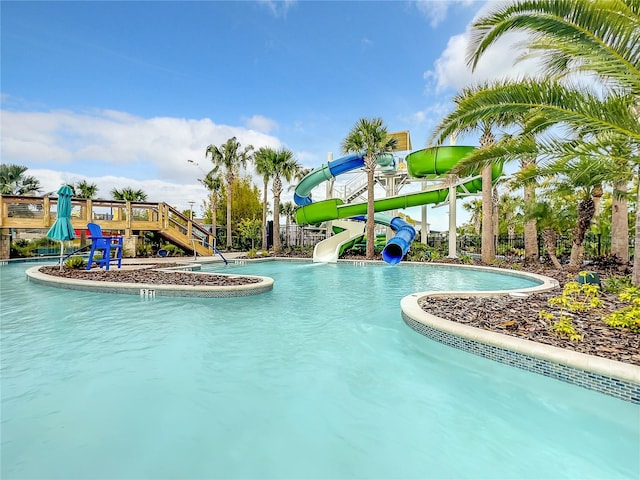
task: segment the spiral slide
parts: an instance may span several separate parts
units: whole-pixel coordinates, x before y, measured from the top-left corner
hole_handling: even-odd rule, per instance
[[[299,207],[296,212],[296,220],[299,225],[314,224],[341,219],[355,218],[367,214],[367,202],[344,204],[343,200],[334,198],[313,203],[310,197],[311,190],[321,183],[337,176],[364,167],[364,155],[349,155],[322,165],[305,176],[296,187],[293,200]],[[447,173],[475,148],[470,146],[446,146],[429,148],[413,152],[406,157],[408,171],[411,176],[420,179],[433,179]],[[380,212],[442,202],[446,201],[449,194],[449,188],[445,187],[379,199],[374,202],[375,211]],[[387,223],[381,219],[380,223],[388,224],[397,234],[388,242],[383,251],[383,258],[387,263],[395,264],[401,261],[415,237],[415,229],[397,216]],[[316,259],[317,245],[314,251],[314,261],[335,261],[344,248],[344,244],[330,238],[322,242],[328,242],[325,247],[320,247],[320,251],[326,252],[333,249],[333,255],[323,255],[327,260]],[[480,178],[475,178],[457,185],[457,191],[462,194],[475,193],[481,190],[482,182]],[[492,180],[497,179],[502,172],[502,165],[497,164],[492,167]]]

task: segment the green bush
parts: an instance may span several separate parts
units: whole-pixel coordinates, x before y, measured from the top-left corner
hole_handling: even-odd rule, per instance
[[[614,294],[619,293],[628,288],[632,286],[630,276],[612,276],[605,279],[603,283],[604,283],[603,288],[605,292]]]
[[[422,262],[428,259],[430,254],[429,247],[423,243],[419,242],[413,242],[410,247],[407,253],[406,257],[408,261],[418,262]]]
[[[72,269],[82,269],[86,268],[87,264],[87,261],[82,257],[77,256],[75,257],[71,257],[66,260],[64,264],[65,267]]]
[[[640,333],[640,287],[631,286],[626,288],[619,295],[620,300],[631,304],[604,317],[605,324],[615,328],[626,329],[636,333]]]
[[[136,256],[141,257],[148,257],[152,255],[152,249],[151,245],[147,244],[138,244],[136,248]]]
[[[169,256],[184,256],[185,254],[184,250],[183,250],[175,245],[169,243],[162,245],[162,247],[161,248],[167,251]]]

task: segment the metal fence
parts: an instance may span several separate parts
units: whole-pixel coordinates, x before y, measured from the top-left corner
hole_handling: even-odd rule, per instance
[[[495,238],[496,254],[507,257],[518,259],[524,259],[524,235],[500,235]],[[610,237],[588,232],[583,243],[585,259],[591,259],[611,254],[611,241]],[[457,243],[457,251],[467,253],[481,253],[481,236],[471,235],[458,236]],[[556,244],[556,255],[560,258],[570,255],[572,244],[572,236],[567,234],[558,236]],[[428,235],[427,244],[432,247],[436,248],[446,254],[448,246],[448,236],[438,235]],[[538,249],[541,256],[547,255],[543,244],[541,235],[538,235]],[[629,237],[629,254],[633,257],[634,247],[634,239]]]

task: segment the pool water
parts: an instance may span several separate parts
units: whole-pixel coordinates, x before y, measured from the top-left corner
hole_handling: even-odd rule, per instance
[[[291,262],[267,262],[227,268],[220,265],[205,267],[208,271],[265,275],[275,278],[274,291],[253,297],[198,299],[100,294],[51,288],[27,282],[24,271],[33,264],[14,264],[0,267],[2,322],[1,330],[2,414],[1,479],[208,478],[405,478],[638,478],[640,474],[640,406],[478,357],[434,342],[410,330],[401,319],[399,300],[409,293],[426,290],[523,288],[533,284],[519,277],[432,266],[338,265]]]

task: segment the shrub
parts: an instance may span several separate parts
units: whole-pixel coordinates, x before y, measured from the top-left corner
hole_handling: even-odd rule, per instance
[[[605,279],[604,282],[603,288],[605,292],[614,294],[622,292],[625,288],[631,287],[631,276],[612,276]]]
[[[254,248],[250,249],[249,249],[247,253],[247,257],[250,259],[254,259],[257,255],[257,250]]]
[[[184,256],[185,252],[180,248],[175,245],[168,243],[163,245],[162,245],[161,249],[163,249],[167,251],[169,256]]]
[[[87,262],[83,257],[75,256],[76,257],[71,257],[66,260],[64,264],[65,267],[72,269],[82,269],[86,268],[87,264]]]
[[[136,256],[141,257],[147,257],[152,255],[152,249],[151,245],[147,244],[138,244],[136,247]]]
[[[619,295],[620,300],[631,304],[604,317],[604,320],[606,324],[612,327],[622,329],[628,329],[633,332],[640,333],[640,287],[631,286],[624,289]]]
[[[410,247],[409,251],[407,253],[406,257],[408,261],[418,262],[425,261],[428,257],[429,247],[421,242],[413,242]]]

